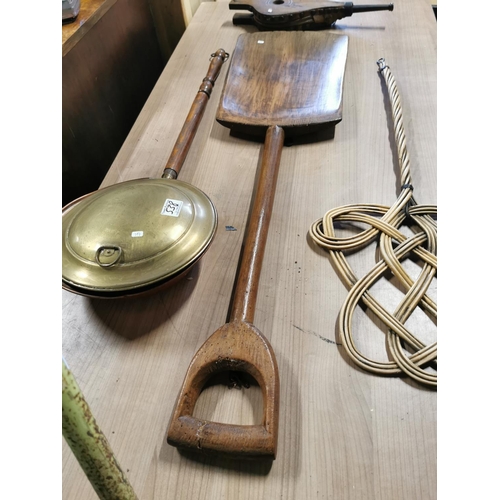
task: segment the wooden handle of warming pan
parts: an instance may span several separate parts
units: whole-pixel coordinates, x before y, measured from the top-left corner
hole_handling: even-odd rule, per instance
[[[238,320],[253,323],[260,275],[271,216],[281,156],[284,143],[284,130],[278,126],[271,126],[267,129],[259,180],[256,194],[250,218],[241,265],[236,286],[231,315],[231,320]]]
[[[162,178],[171,179],[176,179],[185,160],[196,133],[212,91],[223,64],[227,60],[230,55],[220,48],[216,53],[213,54],[207,74],[203,80],[192,105],[163,172]]]

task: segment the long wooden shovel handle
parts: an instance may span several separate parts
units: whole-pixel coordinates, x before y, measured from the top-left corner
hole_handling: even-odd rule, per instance
[[[195,355],[188,369],[172,415],[166,440],[173,446],[240,458],[259,459],[272,459],[276,458],[279,414],[279,374],[276,359],[270,343],[252,323],[254,315],[259,280],[269,226],[284,139],[284,129],[273,125],[267,131],[257,190],[253,205],[240,269],[238,275],[230,322],[224,325],[211,335]],[[216,373],[222,371],[237,371],[249,373],[258,383],[263,393],[263,416],[261,425],[241,425],[225,424],[198,419],[193,414],[197,399],[207,381]]]
[[[162,178],[172,179],[176,179],[185,160],[198,128],[206,108],[208,101],[223,64],[227,60],[230,55],[220,48],[218,51],[213,54],[207,74],[203,80],[192,105],[163,172]]]
[[[272,126],[267,129],[259,180],[256,194],[250,218],[241,265],[236,286],[230,320],[238,320],[253,323],[259,281],[267,238],[279,169],[280,162],[284,141],[284,130],[278,126]]]

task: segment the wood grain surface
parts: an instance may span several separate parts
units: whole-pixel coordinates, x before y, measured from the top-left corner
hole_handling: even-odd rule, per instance
[[[222,72],[179,178],[207,192],[219,211],[219,229],[211,248],[183,282],[165,292],[131,300],[90,299],[62,291],[63,353],[97,420],[140,499],[360,499],[436,499],[436,431],[437,393],[405,378],[381,378],[362,371],[349,361],[338,341],[336,320],[347,290],[334,271],[328,256],[308,239],[309,226],[331,208],[350,203],[376,203],[391,205],[399,192],[398,168],[388,101],[375,61],[383,56],[396,77],[402,101],[415,195],[421,203],[436,203],[436,20],[427,0],[401,0],[392,12],[369,13],[340,21],[334,31],[350,37],[344,86],[342,122],[336,127],[335,139],[283,149],[254,321],[273,346],[280,373],[280,415],[277,459],[271,464],[259,461],[250,463],[183,453],[166,443],[166,434],[173,407],[190,361],[208,336],[227,320],[262,144],[234,137],[214,119],[227,64]],[[163,168],[204,74],[211,53],[222,47],[231,54],[239,34],[256,29],[234,25],[226,2],[206,2],[199,7],[105,179],[102,186],[139,177],[153,176]],[[217,383],[203,391],[194,410],[196,418],[245,425],[259,425],[264,405],[259,387],[232,380],[228,387]],[[92,499],[97,497],[63,440],[62,490],[64,499]],[[384,332],[373,318],[360,310],[355,313],[356,341],[372,358],[387,359]],[[388,308],[397,306],[402,292],[389,276],[378,282],[374,293]],[[373,245],[348,259],[360,275],[377,260],[377,247]],[[407,323],[429,341],[436,338],[436,326],[422,313]]]
[[[278,125],[284,128],[288,137],[299,130],[302,134],[329,128],[342,119],[342,89],[348,45],[347,36],[339,36],[325,31],[315,32],[304,31],[299,33],[289,32],[261,32],[249,34],[238,38],[216,116],[217,120],[234,131],[238,127],[250,134],[252,128],[262,129],[262,137],[269,126]]]

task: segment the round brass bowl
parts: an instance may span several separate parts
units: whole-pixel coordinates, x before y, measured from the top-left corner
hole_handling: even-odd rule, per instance
[[[191,268],[206,251],[213,239],[217,226],[217,214],[213,204],[207,195],[197,188],[182,181],[159,178],[132,180],[104,188],[71,203],[63,209],[62,226],[62,276],[63,288],[82,295],[112,298],[138,294],[166,284],[175,282]]]

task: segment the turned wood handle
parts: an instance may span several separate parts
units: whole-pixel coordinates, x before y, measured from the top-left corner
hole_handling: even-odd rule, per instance
[[[210,65],[207,73],[201,84],[193,103],[171,153],[163,172],[162,178],[172,179],[176,179],[185,160],[198,128],[204,113],[213,88],[221,70],[223,64],[230,55],[220,48],[216,53],[212,54]]]
[[[271,126],[267,129],[258,185],[250,217],[242,259],[237,281],[231,314],[231,320],[239,320],[253,323],[259,281],[273,205],[280,162],[284,141],[284,130],[278,126]]]

